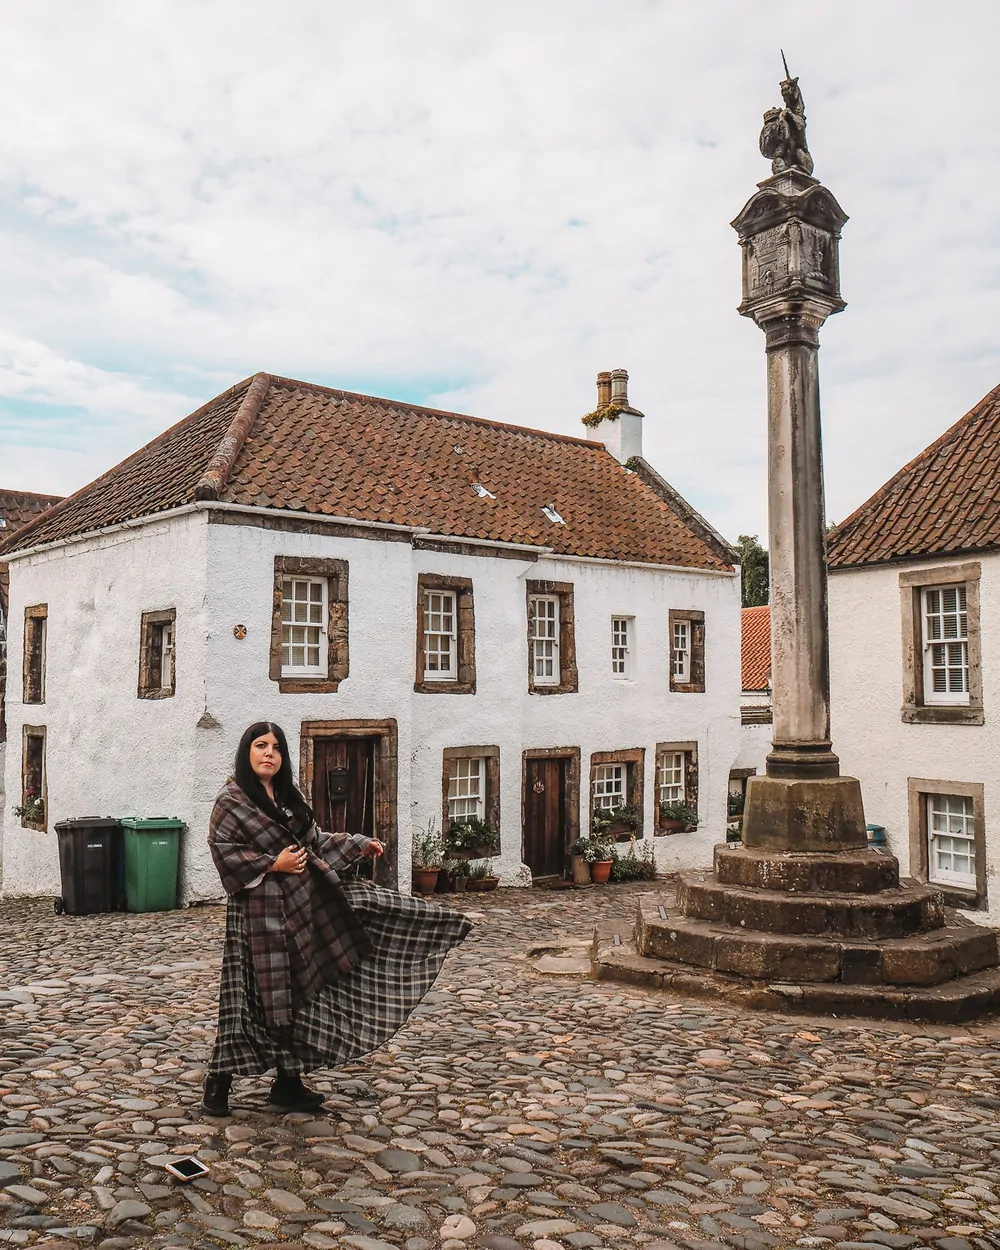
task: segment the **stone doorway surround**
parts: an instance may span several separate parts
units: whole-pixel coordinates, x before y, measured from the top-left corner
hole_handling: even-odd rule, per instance
[[[374,763],[374,815],[376,836],[385,843],[385,853],[375,864],[376,883],[398,889],[398,823],[397,802],[398,780],[398,727],[395,719],[346,719],[326,721],[302,721],[300,729],[300,758],[299,771],[300,785],[308,801],[312,804],[315,773],[315,744],[317,740],[333,738],[375,738]]]
[[[531,761],[556,760],[563,762],[562,774],[563,844],[566,848],[580,836],[580,795],[581,749],[577,747],[544,747],[524,750],[522,754],[522,801],[521,806],[522,860],[529,865],[526,831],[529,809],[528,779]]]

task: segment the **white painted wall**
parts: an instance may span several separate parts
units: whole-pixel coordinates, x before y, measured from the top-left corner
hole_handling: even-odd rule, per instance
[[[49,801],[52,818],[94,814],[179,814],[188,824],[182,880],[185,900],[217,897],[221,890],[205,844],[210,807],[229,772],[239,736],[254,719],[274,719],[288,734],[297,770],[301,721],[394,717],[398,723],[399,882],[408,888],[411,828],[441,814],[442,750],[457,745],[495,745],[500,747],[502,878],[507,884],[525,880],[521,859],[521,752],[532,747],[581,746],[583,827],[587,827],[590,752],[645,746],[645,835],[651,837],[654,818],[654,754],[656,741],[698,741],[701,827],[694,833],[655,839],[658,865],[664,870],[711,863],[711,846],[724,838],[728,772],[739,749],[740,621],[739,578],[543,558],[533,561],[415,551],[410,544],[207,523],[200,514],[22,559],[11,566],[12,618],[20,621],[26,603],[49,602],[50,654],[61,653],[49,676],[46,708],[27,709],[30,723],[48,724]],[[333,694],[281,694],[268,675],[274,555],[335,557],[349,561],[350,675]],[[417,575],[425,571],[473,578],[476,622],[477,695],[418,694],[413,691]],[[528,695],[524,578],[574,582],[579,694]],[[140,612],[177,605],[177,697],[149,702],[136,697]],[[22,831],[7,811],[3,820],[7,852],[2,888],[9,894],[58,893],[54,837]],[[706,613],[706,694],[673,694],[668,690],[668,609],[700,609]],[[637,618],[633,680],[616,680],[610,672],[610,618],[620,613]],[[8,708],[11,740],[19,743],[24,712],[15,691]],[[20,749],[9,751],[7,791],[20,793]],[[236,623],[248,627],[242,642],[232,634]],[[10,654],[21,654],[20,625]]]
[[[205,516],[195,513],[32,555],[12,563],[8,652],[15,676],[7,688],[8,747],[5,766],[3,885],[8,894],[59,894],[56,821],[81,816],[177,816],[192,826],[182,843],[182,890],[191,892],[191,869],[203,859],[203,833],[194,818],[195,726],[205,704]],[[173,606],[177,609],[175,697],[158,701],[137,698],[141,612]],[[20,797],[22,725],[46,725],[48,833],[24,829],[10,811]],[[38,603],[48,603],[45,704],[23,705],[20,679],[24,607]]]
[[[891,852],[898,857],[903,875],[909,874],[907,777],[976,782],[984,784],[989,911],[968,912],[970,918],[985,923],[1000,924],[1000,831],[1000,782],[997,771],[1000,742],[1000,555],[983,555],[981,559],[982,666],[985,724],[981,726],[903,724],[900,715],[902,700],[902,644],[899,569],[930,568],[955,561],[928,560],[897,566],[831,571],[829,585],[833,746],[844,773],[860,779],[867,822],[885,826]]]

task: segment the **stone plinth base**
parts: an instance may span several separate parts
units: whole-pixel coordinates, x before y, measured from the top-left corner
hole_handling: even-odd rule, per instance
[[[771,776],[755,776],[748,780],[742,835],[745,846],[803,852],[829,852],[867,848],[867,838],[860,785],[856,778],[832,777],[806,780]]]
[[[939,890],[926,884],[900,885],[897,860],[868,849],[808,852],[721,846],[715,850],[715,871],[680,872],[675,898],[647,896],[640,901],[633,944],[595,944],[594,973],[601,978],[732,998],[749,1006],[959,1022],[1000,1006],[1000,952],[996,930],[972,924],[945,908]],[[851,786],[840,789],[846,805],[850,803]],[[778,783],[819,787],[830,782]]]

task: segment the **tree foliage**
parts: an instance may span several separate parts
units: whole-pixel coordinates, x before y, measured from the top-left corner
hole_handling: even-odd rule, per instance
[[[741,594],[743,607],[753,607],[765,605],[769,602],[769,558],[767,550],[760,545],[757,535],[739,535],[736,547],[740,557],[741,569]]]

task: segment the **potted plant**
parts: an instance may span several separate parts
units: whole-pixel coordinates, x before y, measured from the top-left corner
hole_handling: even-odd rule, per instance
[[[483,858],[498,854],[500,850],[500,840],[498,832],[487,822],[474,817],[469,817],[461,820],[453,820],[450,825],[446,840],[449,853],[453,859]]]
[[[591,830],[593,836],[607,840],[627,840],[635,835],[639,828],[640,818],[636,808],[628,804],[621,804],[612,808],[594,808],[591,817]]]
[[[622,883],[641,880],[656,880],[656,867],[653,846],[648,841],[642,844],[640,853],[636,855],[636,842],[633,838],[629,844],[627,850],[621,851],[614,849],[610,880],[615,883]]]
[[[433,818],[424,830],[419,830],[413,840],[412,853],[412,867],[413,889],[422,894],[432,894],[435,890],[438,878],[445,857],[443,844]]]
[[[659,810],[659,832],[666,834],[694,830],[700,822],[697,809],[681,800],[662,801]]]
[[[597,884],[605,884],[609,881],[613,862],[613,854],[610,843],[605,842],[597,838],[592,839],[594,858],[590,861],[591,877],[592,881]]]
[[[439,871],[435,889],[435,893],[448,893],[454,891],[454,883],[455,879],[454,872],[457,861],[450,859],[445,859]]]
[[[23,824],[42,826],[45,820],[45,805],[44,798],[36,794],[30,787],[25,794],[25,803],[13,806],[13,814],[21,820]]]
[[[568,848],[568,852],[571,862],[571,871],[573,885],[591,885],[591,875],[590,868],[593,845],[589,838],[577,838]]]
[[[469,866],[468,861],[454,860],[453,862],[453,870],[454,888],[455,892],[465,892],[467,888],[469,877]]]
[[[497,889],[499,878],[492,874],[492,860],[483,860],[470,866],[468,875],[467,890],[472,891],[485,891]]]

